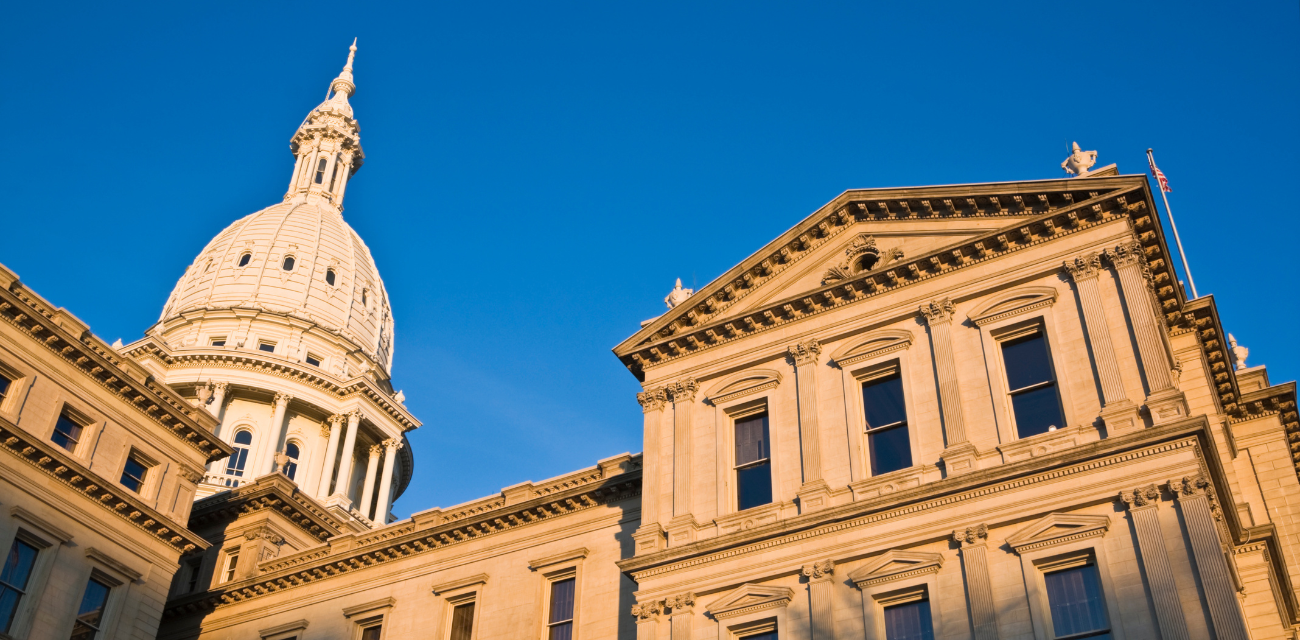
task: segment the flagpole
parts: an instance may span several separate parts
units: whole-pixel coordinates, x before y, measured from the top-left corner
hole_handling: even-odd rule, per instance
[[[1157,186],[1162,195],[1166,209],[1166,213],[1169,219],[1171,226],[1187,278],[1193,294],[1192,298],[1195,299],[1199,297],[1190,270],[1173,215],[1169,205],[1166,193],[1162,186],[1158,184]],[[1148,148],[1147,153],[1150,166],[1155,167],[1153,156],[1153,150]]]

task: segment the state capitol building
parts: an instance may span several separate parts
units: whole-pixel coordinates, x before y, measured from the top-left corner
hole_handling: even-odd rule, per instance
[[[613,352],[643,387],[635,399],[644,411],[644,453],[615,455],[557,478],[511,485],[478,500],[395,519],[390,508],[411,482],[414,459],[405,434],[421,425],[391,381],[395,318],[370,250],[341,214],[347,189],[365,160],[352,106],[354,45],[326,100],[310,112],[289,142],[295,161],[282,202],[233,221],[184,269],[157,322],[130,344],[106,344],[71,312],[51,304],[0,267],[0,640],[1084,640],[1295,640],[1300,632],[1300,432],[1294,383],[1274,385],[1224,330],[1213,298],[1186,296],[1146,177],[1076,162],[1068,179],[844,191],[699,290],[673,289],[666,313],[635,330]]]

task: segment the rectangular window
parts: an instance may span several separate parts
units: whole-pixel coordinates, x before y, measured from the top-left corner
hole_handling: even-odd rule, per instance
[[[3,567],[0,571],[0,633],[8,633],[31,576],[38,551],[35,547],[20,540],[15,540],[6,557]]]
[[[225,337],[214,337],[210,339],[210,346],[217,347],[224,347],[226,342]]]
[[[475,611],[475,602],[470,602],[458,605],[453,608],[450,640],[471,640],[472,636],[473,626]]]
[[[575,605],[575,594],[576,578],[562,579],[551,584],[550,612],[548,623],[549,631],[549,640],[573,640],[573,621]]]
[[[7,398],[10,389],[14,381],[4,373],[0,372],[0,404]]]
[[[123,486],[137,493],[141,491],[144,486],[149,469],[152,465],[137,452],[132,450],[125,464],[120,481]]]
[[[382,625],[376,625],[367,627],[361,632],[360,640],[380,640],[382,633]]]
[[[305,359],[308,365],[319,367],[321,364],[321,358],[314,354],[308,353]]]
[[[1055,638],[1088,638],[1096,640],[1110,640],[1109,626],[1103,603],[1099,574],[1091,556],[1068,563],[1057,564],[1055,569],[1043,575],[1046,588],[1054,634]]]
[[[922,599],[914,601],[890,606],[883,608],[886,640],[934,640],[929,600]]]
[[[189,560],[186,564],[187,572],[185,586],[183,593],[194,593],[198,588],[203,561],[202,557],[198,557]]]
[[[61,413],[56,423],[51,439],[56,444],[70,452],[74,451],[82,435],[84,428],[83,424],[73,418],[66,411]]]
[[[1011,403],[1018,437],[1023,438],[1043,433],[1065,426],[1045,336],[1040,330],[1030,334],[1003,341],[1001,347]]]
[[[766,412],[737,419],[735,425],[735,467],[737,494],[737,509],[741,510],[772,503],[771,457],[768,433],[768,418]]]
[[[276,346],[274,342],[269,342],[263,341],[259,342],[258,349],[264,352],[274,352]]]
[[[770,630],[751,635],[741,636],[739,640],[778,640],[778,632],[775,630]]]
[[[92,577],[85,590],[69,640],[94,640],[98,635],[109,593],[111,587]]]
[[[227,555],[221,576],[220,583],[230,582],[234,579],[238,563],[239,556],[238,552],[230,552]]]
[[[862,389],[871,471],[874,476],[912,467],[912,459],[910,441],[901,375],[896,362],[863,384]]]

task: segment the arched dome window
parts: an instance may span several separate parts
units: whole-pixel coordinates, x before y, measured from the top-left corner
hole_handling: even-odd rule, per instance
[[[325,274],[325,279],[326,283],[330,286],[334,286],[336,282],[336,271],[332,268],[328,268]]]
[[[251,259],[251,253],[245,251],[238,259],[237,263],[237,267],[245,267],[250,263]]]
[[[282,265],[283,271],[292,271],[295,266],[295,258],[292,256],[286,256],[283,261]]]
[[[361,301],[363,307],[368,308],[368,289],[363,289],[361,295]]]
[[[232,443],[234,451],[228,459],[225,474],[229,477],[226,481],[227,486],[238,486],[239,482],[233,478],[243,478],[252,440],[252,433],[247,430],[241,430],[235,436]]]
[[[327,159],[321,158],[318,165],[314,181],[318,185],[323,183],[325,171],[328,163]]]
[[[300,456],[300,448],[298,444],[294,442],[290,442],[286,445],[285,454],[289,459],[285,466],[284,471],[285,475],[291,479],[295,478],[296,471],[298,467],[298,460]]]

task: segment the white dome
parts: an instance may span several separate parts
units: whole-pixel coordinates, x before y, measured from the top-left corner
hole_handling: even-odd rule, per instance
[[[305,319],[350,341],[390,374],[393,349],[393,318],[385,288],[367,246],[333,206],[323,202],[308,200],[274,205],[236,221],[210,241],[177,284],[160,317],[161,323],[190,311],[247,308]],[[291,269],[284,268],[291,258]],[[332,271],[333,284],[327,279]]]

